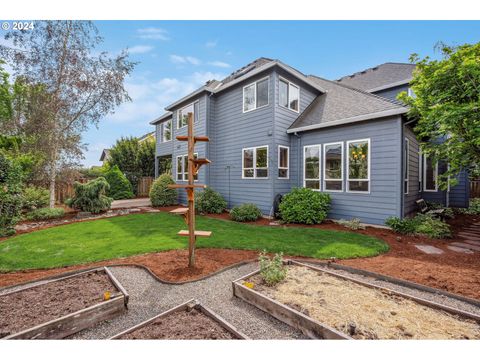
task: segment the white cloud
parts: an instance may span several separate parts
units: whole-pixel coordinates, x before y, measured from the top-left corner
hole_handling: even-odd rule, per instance
[[[208,64],[216,67],[227,68],[229,68],[231,65],[227,63],[220,61],[211,61],[213,62],[209,62]]]
[[[171,55],[170,56],[170,61],[175,64],[185,64],[198,65],[201,63],[200,60],[192,56],[182,56],[173,54]]]
[[[152,27],[147,28],[137,29],[138,37],[145,39],[161,40],[165,41],[170,40],[168,33],[165,29]]]
[[[132,54],[140,54],[149,52],[155,48],[153,46],[143,45],[137,45],[128,49],[129,53]]]
[[[213,48],[217,46],[217,41],[207,41],[205,44],[206,47],[209,48]]]

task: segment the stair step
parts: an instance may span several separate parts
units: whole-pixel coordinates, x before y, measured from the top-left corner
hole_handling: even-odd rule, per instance
[[[177,214],[184,214],[188,213],[189,209],[187,208],[179,208],[175,209],[171,211],[170,212],[170,213]]]
[[[195,232],[195,236],[206,237],[212,236],[211,235],[212,231],[206,231],[196,230]],[[189,236],[189,231],[187,230],[182,230],[178,232],[178,235],[183,236]]]

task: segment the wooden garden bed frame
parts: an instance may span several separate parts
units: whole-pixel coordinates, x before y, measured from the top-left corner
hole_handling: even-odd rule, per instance
[[[110,338],[110,340],[117,339],[121,338],[124,335],[128,334],[153,322],[160,318],[164,318],[171,314],[178,312],[186,311],[188,309],[194,309],[201,312],[208,317],[212,319],[220,325],[226,330],[233,335],[238,339],[249,339],[246,335],[237,330],[236,328],[210,309],[201,304],[195,299],[191,299],[186,302],[174,307],[151,318],[124,331]]]
[[[76,277],[95,272],[104,272],[118,291],[112,294],[110,299],[67,315],[46,322],[5,337],[1,340],[14,339],[62,339],[68,336],[90,327],[102,321],[114,318],[127,309],[129,295],[120,283],[114,276],[107,267],[103,267],[80,272],[37,284],[33,284],[18,290],[11,291],[1,295],[3,296],[22,291],[28,289],[67,279]]]
[[[234,295],[264,311],[281,321],[299,330],[305,335],[314,339],[353,339],[352,337],[312,318],[263,294],[248,287],[242,284],[251,277],[260,273],[260,270],[256,270],[232,282],[233,292]],[[398,291],[392,290],[382,286],[369,283],[347,275],[339,274],[333,271],[292,260],[287,260],[283,263],[287,265],[295,265],[305,267],[317,272],[324,273],[368,287],[378,289],[392,295],[397,295],[414,301],[420,304],[466,318],[480,322],[480,316],[472,313],[461,310],[428,300]]]

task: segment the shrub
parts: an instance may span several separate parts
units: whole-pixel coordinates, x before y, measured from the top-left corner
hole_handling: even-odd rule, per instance
[[[287,223],[297,223],[312,224],[321,223],[327,216],[329,210],[331,199],[329,194],[319,192],[306,188],[294,188],[291,192],[283,196],[282,202],[280,204],[280,213],[283,220]]]
[[[50,194],[49,190],[42,188],[33,186],[29,186],[24,189],[23,194],[23,209],[28,210],[38,209],[47,206],[49,203],[49,194]]]
[[[413,219],[411,218],[407,218],[401,219],[393,216],[386,219],[385,224],[390,227],[394,232],[402,234],[411,234],[415,233],[415,223]]]
[[[459,212],[464,214],[471,215],[480,215],[480,198],[472,198],[469,203],[469,207],[465,209],[458,209]]]
[[[125,199],[129,199],[134,197],[131,184],[124,174],[120,170],[116,165],[108,170],[105,174],[105,178],[109,184],[110,187],[107,193],[107,195],[115,200]]]
[[[217,192],[210,188],[206,188],[203,192],[199,192],[196,198],[196,207],[199,212],[208,214],[209,213],[219,214],[223,212],[227,205],[227,203],[221,195]]]
[[[83,184],[76,181],[74,185],[75,194],[73,198],[68,201],[68,205],[76,209],[87,212],[98,213],[108,210],[110,207],[113,199],[107,196],[106,193],[109,189],[109,185],[105,178],[100,177]]]
[[[339,224],[343,226],[352,230],[366,229],[365,228],[365,226],[360,223],[360,219],[356,218],[354,218],[350,220],[346,220],[342,219],[335,221]]]
[[[157,178],[152,185],[151,189],[149,194],[151,202],[153,206],[166,206],[173,205],[177,204],[177,190],[168,188],[168,185],[175,184],[174,180],[172,178],[169,174],[163,174]]]
[[[22,193],[21,189],[22,185],[23,172],[21,164],[13,159],[9,159],[8,157],[0,152],[0,236],[6,236],[13,235],[15,231],[14,227],[20,219],[22,204]]]
[[[235,221],[239,222],[254,221],[262,216],[261,210],[254,204],[248,203],[247,204],[243,204],[235,207],[231,209],[230,213],[230,217]]]
[[[50,219],[59,218],[64,216],[65,212],[63,208],[41,208],[33,210],[26,215],[26,219],[31,220],[45,220]]]
[[[266,255],[265,251],[259,255],[260,269],[260,274],[265,283],[269,286],[273,286],[286,278],[287,270],[283,263],[282,253],[277,254],[271,259]]]
[[[442,238],[451,237],[450,226],[444,222],[427,214],[419,214],[413,218],[408,218],[400,219],[397,217],[391,217],[386,220],[386,225],[390,226],[394,232],[405,234],[416,234],[425,235],[431,238]]]

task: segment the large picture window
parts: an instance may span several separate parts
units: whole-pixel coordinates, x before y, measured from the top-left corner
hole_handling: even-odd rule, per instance
[[[404,194],[408,194],[409,192],[409,139],[405,138],[404,147],[404,159],[403,163],[404,183]]]
[[[425,156],[424,157],[424,161],[423,165],[424,175],[423,173],[424,182],[423,180],[424,186],[424,191],[429,192],[436,192],[438,189],[437,183],[438,171],[438,163],[433,163],[432,159]]]
[[[256,82],[248,85],[243,88],[243,112],[248,112],[268,105],[269,86],[268,84],[269,78],[267,77]]]
[[[289,147],[279,145],[278,150],[278,177],[281,179],[288,179],[289,177]]]
[[[343,143],[339,142],[339,143],[324,144],[324,153],[323,157],[324,161],[324,191],[343,191]]]
[[[188,114],[191,113],[195,122],[195,103],[192,103],[179,110],[178,109],[177,118],[177,128],[181,128],[187,126],[188,124]]]
[[[369,192],[370,188],[370,139],[366,139],[362,140],[347,141],[347,191],[352,192]]]
[[[321,145],[313,145],[309,146],[304,146],[304,187],[316,190],[320,190],[320,163]]]
[[[279,79],[279,102],[280,106],[282,106],[297,112],[299,111],[299,88],[298,86],[283,79]]]
[[[177,156],[177,180],[180,181],[188,181],[188,155],[179,155],[181,156]],[[198,158],[198,154],[196,152],[194,155],[194,159]],[[198,180],[198,175],[195,175],[194,178],[195,181]]]
[[[268,146],[261,146],[257,147],[247,148],[243,149],[242,158],[242,178],[268,178]]]
[[[172,136],[172,120],[168,120],[160,124],[161,128],[162,140],[162,142],[167,142],[171,140]]]

